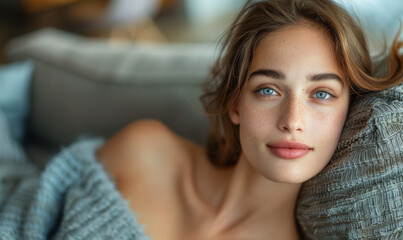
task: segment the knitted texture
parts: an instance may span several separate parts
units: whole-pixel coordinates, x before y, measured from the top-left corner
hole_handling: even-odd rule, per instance
[[[127,203],[116,189],[113,182],[96,159],[95,150],[105,141],[102,139],[82,139],[64,149],[49,162],[45,169],[41,172],[32,164],[28,160],[22,149],[10,136],[7,123],[2,112],[0,112],[0,239],[14,240],[20,239],[125,239],[144,240],[148,239],[143,230],[143,226],[138,223]]]
[[[389,89],[360,98],[352,103],[337,149],[328,166],[319,174],[305,183],[302,188],[296,210],[297,218],[306,239],[403,239],[403,96],[403,85]]]

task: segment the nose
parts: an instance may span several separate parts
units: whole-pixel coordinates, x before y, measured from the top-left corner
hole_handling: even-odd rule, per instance
[[[288,96],[283,102],[280,106],[280,116],[278,120],[278,127],[280,131],[285,132],[291,133],[300,132],[304,131],[305,125],[304,118],[304,114],[305,110],[302,101],[295,96]]]

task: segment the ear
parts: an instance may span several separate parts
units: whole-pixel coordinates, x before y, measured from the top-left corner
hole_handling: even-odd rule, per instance
[[[238,108],[237,106],[232,106],[234,107],[230,107],[228,113],[230,119],[233,124],[238,125],[240,124],[240,117],[239,113]]]

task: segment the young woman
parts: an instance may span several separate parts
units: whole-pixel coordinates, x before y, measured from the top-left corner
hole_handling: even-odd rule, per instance
[[[330,0],[268,0],[247,4],[230,28],[224,40],[222,53],[212,72],[202,99],[212,122],[212,129],[206,148],[181,138],[157,121],[149,120],[134,122],[112,137],[98,150],[97,155],[115,181],[117,186],[151,239],[221,239],[299,239],[299,234],[294,215],[295,204],[302,183],[319,173],[328,163],[336,148],[348,110],[349,104],[355,94],[384,89],[402,82],[402,57],[397,54],[402,44],[395,39],[390,55],[390,73],[384,78],[372,78],[372,64],[362,30],[346,12]]]

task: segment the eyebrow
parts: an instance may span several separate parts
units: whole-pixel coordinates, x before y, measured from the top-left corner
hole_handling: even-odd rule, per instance
[[[269,69],[259,69],[250,74],[249,78],[260,75],[276,79],[280,80],[284,80],[285,78],[285,74],[280,71],[277,71]]]
[[[249,79],[255,76],[259,75],[268,77],[280,80],[285,80],[285,74],[280,71],[278,71],[270,69],[259,69],[250,74]],[[316,74],[312,74],[308,75],[308,79],[311,81],[316,81],[331,80],[335,80],[339,81],[343,84],[341,77],[334,73],[314,73]]]

